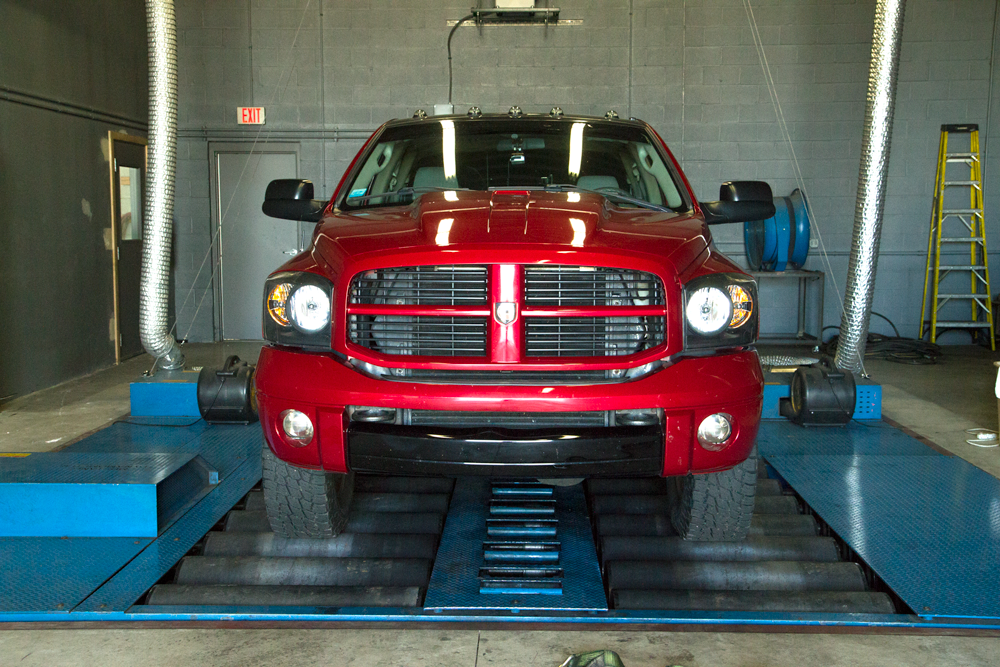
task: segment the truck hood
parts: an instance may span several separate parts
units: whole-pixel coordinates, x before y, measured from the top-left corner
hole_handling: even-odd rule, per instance
[[[612,205],[601,195],[589,193],[532,191],[518,192],[455,191],[426,193],[409,206],[375,208],[330,214],[318,227],[314,240],[315,257],[337,274],[350,262],[370,260],[374,256],[437,253],[452,252],[495,249],[508,255],[515,250],[585,256],[604,254],[624,256],[645,255],[679,273],[709,248],[711,238],[702,217],[643,209],[623,209]]]

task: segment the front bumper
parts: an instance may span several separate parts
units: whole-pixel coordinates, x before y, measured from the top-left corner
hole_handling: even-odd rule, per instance
[[[265,437],[277,457],[294,465],[337,472],[355,469],[404,474],[467,474],[470,467],[506,466],[508,476],[549,477],[577,462],[576,475],[657,474],[667,476],[726,469],[746,459],[756,438],[762,404],[763,378],[757,354],[752,350],[717,356],[685,359],[634,381],[612,384],[555,386],[469,385],[442,385],[374,379],[360,373],[332,355],[265,347],[261,352],[256,375],[257,399]],[[646,436],[636,455],[614,451],[615,428],[594,429],[600,433],[584,438],[587,444],[554,450],[541,443],[529,450],[517,444],[527,435],[537,441],[543,431],[504,432],[500,439],[511,444],[501,447],[472,442],[481,438],[457,428],[433,428],[436,438],[422,437],[420,427],[385,427],[411,430],[373,433],[347,420],[347,405],[423,410],[470,411],[565,412],[663,408],[664,419],[657,436]],[[697,445],[694,431],[703,418],[720,411],[733,417],[734,433],[725,449],[715,453]],[[304,447],[296,447],[284,437],[280,424],[282,411],[293,408],[309,415],[315,427],[314,439]],[[570,429],[544,433],[547,439],[582,435]],[[655,442],[658,452],[650,462],[648,442]],[[462,459],[471,457],[477,466],[462,465]],[[454,464],[433,470],[435,463]],[[534,466],[550,472],[526,471]],[[428,440],[438,440],[437,450]],[[566,442],[582,438],[560,438]]]

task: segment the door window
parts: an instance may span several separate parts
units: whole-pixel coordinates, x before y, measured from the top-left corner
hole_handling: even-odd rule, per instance
[[[123,241],[142,240],[142,194],[143,176],[140,168],[120,166],[118,170],[119,186],[119,222],[120,234],[119,238]]]

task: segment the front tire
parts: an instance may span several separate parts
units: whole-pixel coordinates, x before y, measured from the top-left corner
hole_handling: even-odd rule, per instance
[[[263,488],[267,515],[273,532],[287,538],[327,538],[336,536],[342,532],[346,525],[354,487],[354,473],[341,474],[310,470],[296,467],[277,458],[265,443],[262,450]]]
[[[754,507],[757,479],[757,450],[755,445],[749,457],[745,461],[731,469],[719,472],[674,478],[669,486],[672,506],[671,518],[675,529],[683,539],[701,541],[739,541],[745,539],[748,533]]]

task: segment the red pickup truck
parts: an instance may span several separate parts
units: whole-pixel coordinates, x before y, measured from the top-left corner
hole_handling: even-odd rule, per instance
[[[668,147],[650,126],[638,120],[545,114],[484,114],[474,107],[468,114],[388,121],[364,144],[330,201],[315,200],[310,181],[276,180],[268,186],[263,211],[274,217],[318,222],[309,248],[271,274],[264,288],[264,339],[256,376],[256,398],[264,431],[264,490],[271,526],[280,534],[299,537],[336,536],[347,520],[355,473],[577,480],[594,476],[669,476],[674,524],[682,537],[728,541],[745,537],[753,509],[757,467],[755,443],[762,406],[763,375],[754,344],[759,330],[755,282],[713,246],[709,224],[764,219],[774,214],[770,188],[764,182],[740,181],[723,184],[719,201],[699,203]]]

